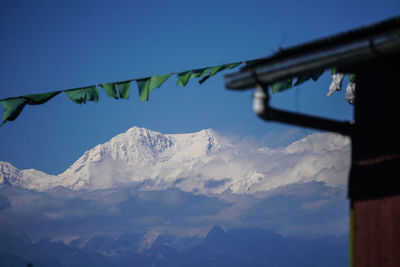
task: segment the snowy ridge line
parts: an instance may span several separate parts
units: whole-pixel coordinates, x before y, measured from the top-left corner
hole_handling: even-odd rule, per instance
[[[314,133],[283,148],[256,147],[246,144],[232,142],[229,138],[219,135],[209,128],[195,133],[177,134],[165,134],[138,127],[132,127],[124,133],[117,135],[104,144],[100,144],[85,152],[78,160],[60,175],[49,175],[35,169],[19,170],[7,162],[0,162],[0,186],[4,184],[40,191],[44,191],[60,186],[75,190],[97,190],[137,185],[143,190],[162,190],[173,187],[188,192],[203,194],[219,194],[225,192],[243,194],[265,191],[291,184],[321,181],[331,186],[340,187],[345,186],[350,159],[350,143],[349,139],[339,135],[327,133]]]

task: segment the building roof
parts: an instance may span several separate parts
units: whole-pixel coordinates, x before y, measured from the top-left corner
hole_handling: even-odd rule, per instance
[[[344,67],[367,60],[370,60],[383,55],[389,55],[400,52],[400,15],[378,23],[333,35],[310,42],[294,46],[280,51],[273,55],[256,61],[244,67],[238,72],[231,74],[225,75],[226,87],[229,89],[241,90],[255,87],[258,81],[268,84],[290,77],[295,77],[302,74],[332,67]]]

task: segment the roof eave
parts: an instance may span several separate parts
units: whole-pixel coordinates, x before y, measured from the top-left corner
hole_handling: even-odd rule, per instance
[[[260,82],[268,84],[288,78],[298,76],[302,74],[333,67],[344,67],[383,56],[389,56],[400,51],[400,28],[370,36],[367,36],[361,39],[350,41],[346,43],[327,45],[313,51],[303,52],[299,51],[297,54],[281,58],[266,58],[264,62],[257,64],[253,67],[249,66],[236,73],[225,75],[226,88],[234,90],[244,90],[253,88]]]

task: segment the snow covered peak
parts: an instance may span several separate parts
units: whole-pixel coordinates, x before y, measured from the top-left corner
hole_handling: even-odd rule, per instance
[[[113,138],[114,139],[133,139],[137,140],[148,141],[154,137],[162,135],[161,133],[144,128],[142,128],[134,126],[126,131],[125,133],[120,134]]]
[[[40,171],[34,170],[35,169],[20,170],[11,164],[7,162],[0,162],[0,188],[3,184],[7,184],[15,186],[19,186],[24,187],[30,189],[35,189],[41,191],[45,190],[52,187],[60,185],[57,180],[55,176],[46,174]]]
[[[7,183],[13,184],[17,182],[22,176],[22,175],[21,171],[11,164],[7,162],[0,161],[0,186],[2,186],[4,184],[9,184]]]
[[[92,149],[84,153],[76,162],[63,173],[59,175],[63,180],[63,184],[74,189],[87,188],[103,188],[115,186],[120,183],[124,184],[135,181],[141,181],[158,176],[176,175],[184,166],[188,165],[187,169],[189,169],[193,161],[204,160],[210,155],[229,143],[210,129],[203,130],[195,133],[177,134],[165,134],[143,128],[136,127],[132,127],[125,132],[116,136],[106,143],[98,145]],[[115,180],[115,176],[120,177]]]
[[[345,137],[337,134],[329,133],[316,133],[309,135],[304,138],[293,143],[289,145],[285,150],[289,153],[296,153],[303,152],[316,153],[320,152],[333,150],[342,148],[350,144],[350,138]]]

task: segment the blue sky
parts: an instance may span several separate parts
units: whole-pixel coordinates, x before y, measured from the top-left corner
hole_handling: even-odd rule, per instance
[[[0,2],[0,79],[1,83],[0,98],[65,89],[105,82],[136,78],[269,56],[280,49],[379,21],[400,13],[399,1],[173,1],[4,1]],[[99,102],[80,105],[72,103],[65,94],[59,95],[44,105],[26,107],[18,119],[0,128],[0,160],[9,162],[21,169],[34,168],[53,174],[62,172],[87,150],[136,125],[165,133],[179,133],[196,131],[206,128],[212,128],[222,133],[242,137],[253,136],[273,146],[285,142],[279,136],[291,131],[298,137],[312,132],[275,123],[264,123],[253,114],[251,106],[251,92],[229,92],[224,88],[223,72],[201,85],[193,80],[184,88],[175,85],[175,79],[171,78],[159,89],[152,92],[149,102],[141,103],[134,88],[129,100],[114,100],[101,93]],[[273,105],[292,110],[344,120],[352,120],[352,107],[344,101],[342,92],[329,98],[325,96],[331,80],[327,72],[317,83],[309,82],[287,92],[273,96]]]

